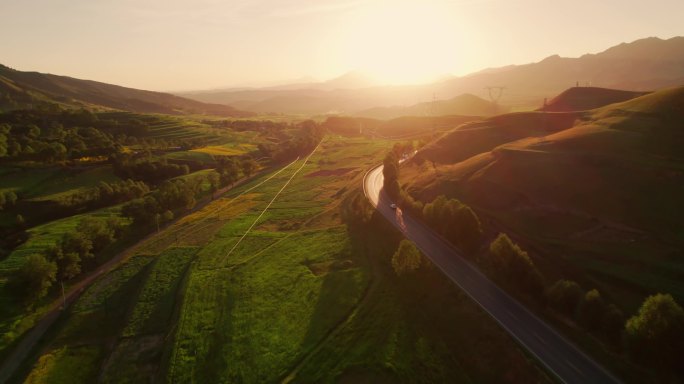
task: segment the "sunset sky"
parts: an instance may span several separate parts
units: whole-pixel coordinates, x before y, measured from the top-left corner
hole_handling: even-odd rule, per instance
[[[488,67],[537,61],[553,54],[570,57],[601,50],[617,44],[651,36],[666,38],[684,34],[684,0],[631,1],[617,0],[579,0],[575,1],[529,0],[427,0],[420,1],[294,0],[1,0],[0,8],[0,63],[22,70],[33,70],[96,80],[139,88],[158,90],[184,90],[272,84],[308,77],[325,80],[356,68],[365,71],[382,82],[395,84],[423,82],[449,74],[461,75]]]

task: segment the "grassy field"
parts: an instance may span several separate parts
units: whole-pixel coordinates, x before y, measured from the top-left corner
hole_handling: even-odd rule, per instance
[[[237,156],[245,154],[256,150],[256,146],[252,144],[244,143],[238,143],[233,142],[221,145],[209,146],[197,149],[192,150],[192,152],[204,153],[212,155],[227,156]]]
[[[367,238],[361,241],[352,235],[340,219],[340,205],[343,197],[359,191],[364,171],[381,160],[390,143],[328,136],[306,164],[302,158],[277,172],[257,178],[182,219],[138,247],[134,258],[100,280],[82,295],[56,336],[46,342],[45,352],[38,357],[29,376],[39,382],[74,371],[75,383],[92,381],[96,372],[81,372],[71,366],[74,354],[83,353],[93,367],[101,367],[98,376],[103,382],[271,382],[285,379],[299,382],[338,381],[347,382],[408,381],[429,382],[441,379],[463,382],[546,382],[546,378],[490,319],[437,273],[418,281],[401,281],[393,275],[388,260],[401,236],[379,221],[362,231]],[[98,330],[106,314],[106,329]]]

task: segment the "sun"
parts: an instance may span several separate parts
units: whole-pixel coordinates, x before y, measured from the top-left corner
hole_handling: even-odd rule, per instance
[[[459,24],[452,9],[447,8],[445,4],[439,2],[381,1],[367,7],[352,19],[346,34],[348,59],[353,66],[368,73],[380,81],[391,84],[417,83],[431,80],[453,72],[458,68]]]

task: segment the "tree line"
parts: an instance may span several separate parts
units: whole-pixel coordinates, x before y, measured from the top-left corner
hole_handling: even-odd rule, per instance
[[[65,233],[57,243],[42,253],[35,253],[28,255],[25,262],[9,284],[19,299],[28,304],[32,303],[46,295],[56,281],[67,281],[97,267],[95,256],[122,235],[125,225],[119,218],[112,218],[103,220],[90,217],[85,217],[79,224],[75,230]]]
[[[64,110],[54,109],[18,110],[0,114],[0,159],[38,161],[50,163],[85,157],[106,156],[122,152],[123,146],[130,145],[137,145],[147,148],[171,148],[190,149],[208,144],[205,138],[184,138],[176,139],[147,137],[151,134],[149,125],[139,119],[121,114],[107,113],[97,114],[84,109],[78,110]]]
[[[188,174],[190,170],[187,164],[178,165],[180,164],[169,163],[167,159],[163,157],[155,157],[149,152],[145,152],[141,154],[123,153],[118,153],[110,156],[110,161],[113,167],[114,174],[123,179],[129,179],[143,181],[147,183],[156,184],[167,179]]]
[[[325,129],[319,124],[311,120],[307,120],[296,124],[293,128],[294,132],[285,140],[277,144],[259,144],[258,147],[262,155],[270,158],[277,162],[281,162],[293,159],[299,156],[305,155],[315,148],[322,139],[325,133]]]
[[[209,184],[211,190],[215,190],[218,186],[218,173],[214,170],[205,175],[199,175],[192,177],[170,180],[163,182],[157,190],[149,193],[143,197],[135,199],[126,204],[122,208],[122,215],[133,220],[133,224],[137,226],[146,226],[152,224],[160,224],[171,220],[174,216],[174,211],[187,210],[192,209],[203,191],[202,186],[205,182]]]
[[[632,360],[663,369],[664,375],[684,375],[684,310],[671,295],[659,293],[646,298],[636,314],[627,319],[618,306],[607,301],[596,288],[584,291],[575,281],[562,279],[549,286],[529,254],[502,232],[482,251],[482,240],[483,232],[477,214],[469,207],[456,199],[451,199],[441,196],[426,204],[414,200],[399,184],[399,160],[411,147],[396,146],[383,159],[384,188],[387,194],[398,202],[401,207],[409,211],[470,256],[480,254],[475,260],[493,280],[514,294],[530,300],[541,308],[547,308],[569,319],[582,328],[616,348],[625,350]],[[422,264],[419,252],[412,243],[404,239],[392,258],[392,265],[397,275],[401,276],[420,269]],[[351,212],[360,217],[360,210]]]
[[[151,189],[142,181],[135,181],[130,179],[108,183],[106,182],[101,182],[95,187],[91,188],[71,194],[59,201],[60,206],[79,209],[78,208],[94,209],[124,202],[141,197],[148,193]]]

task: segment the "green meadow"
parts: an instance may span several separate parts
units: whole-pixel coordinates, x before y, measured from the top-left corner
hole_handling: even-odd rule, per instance
[[[401,237],[378,216],[361,232],[349,228],[341,221],[340,210],[347,197],[359,193],[364,172],[381,160],[390,142],[328,136],[306,163],[304,158],[246,183],[177,222],[136,247],[133,258],[101,278],[84,292],[30,368],[28,377],[38,383],[72,375],[74,382],[139,382],[164,381],[177,383],[242,382],[394,381],[398,379],[429,382],[450,377],[465,382],[547,381],[546,377],[489,318],[436,271],[415,281],[395,277],[389,261]],[[72,365],[76,355],[90,362],[88,369]],[[466,350],[461,345],[475,345]]]

